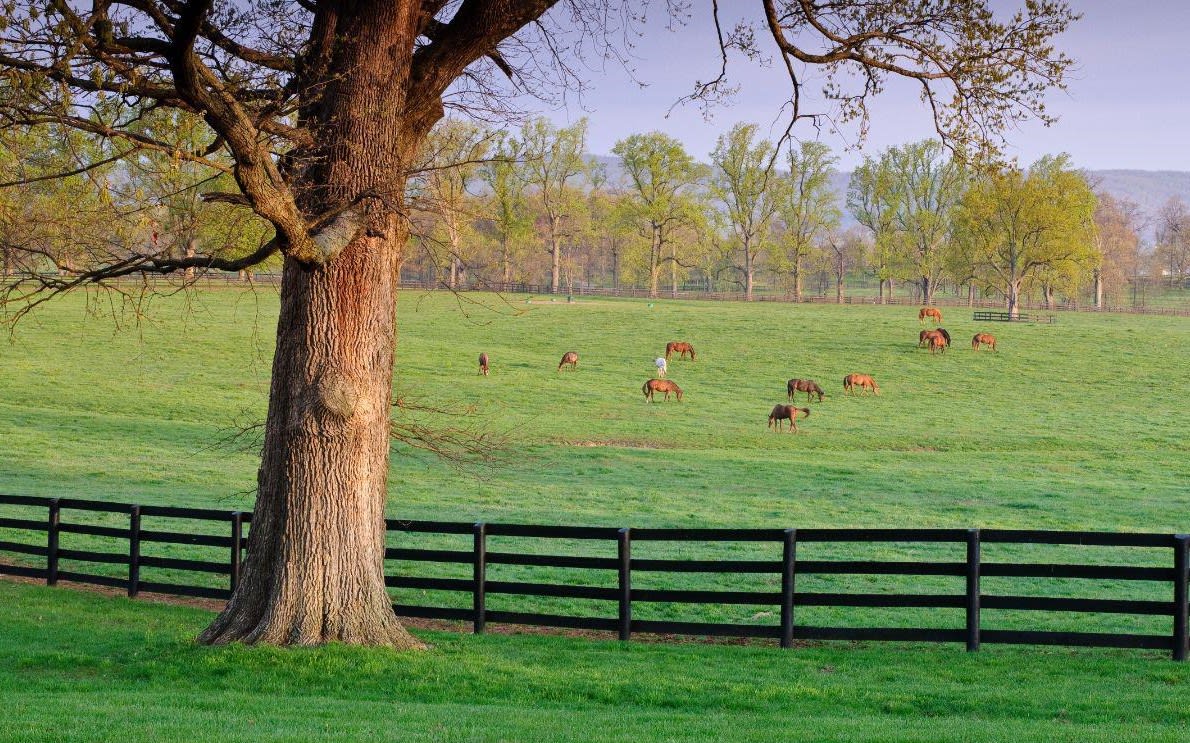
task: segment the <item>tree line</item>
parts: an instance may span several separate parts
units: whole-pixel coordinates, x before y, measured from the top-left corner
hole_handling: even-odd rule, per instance
[[[705,165],[673,137],[657,132],[630,135],[613,146],[618,168],[586,155],[587,121],[560,128],[543,119],[531,119],[516,130],[491,131],[470,122],[446,119],[433,131],[418,174],[409,182],[415,227],[405,262],[406,275],[450,288],[521,283],[567,293],[576,287],[645,288],[652,297],[683,290],[738,291],[750,300],[759,288],[801,299],[806,292],[843,297],[850,282],[872,281],[879,302],[891,298],[899,285],[927,304],[943,289],[976,300],[997,297],[1013,312],[1027,294],[1047,303],[1089,295],[1095,305],[1124,304],[1131,281],[1156,276],[1176,285],[1190,276],[1190,209],[1176,196],[1156,215],[1155,244],[1147,250],[1142,235],[1152,219],[1134,203],[1102,191],[1064,155],[1044,157],[1028,166],[974,167],[936,140],[908,143],[868,156],[851,174],[844,198],[838,196],[838,157],[822,141],[772,141],[759,136],[756,124],[738,124],[719,137]]]

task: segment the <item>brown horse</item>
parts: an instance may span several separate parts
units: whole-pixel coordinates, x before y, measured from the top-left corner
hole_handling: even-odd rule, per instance
[[[680,359],[684,358],[688,352],[691,360],[695,361],[695,349],[689,342],[669,342],[666,347],[665,358],[668,360],[673,352],[679,352]]]
[[[843,379],[843,385],[846,393],[853,393],[856,386],[864,390],[870,390],[876,395],[880,395],[880,388],[871,376],[862,374],[849,374]]]
[[[807,395],[807,402],[810,402],[812,394],[817,394],[820,403],[826,397],[823,390],[814,380],[792,379],[787,382],[787,399],[792,401],[796,392],[805,392]]]
[[[919,322],[924,322],[927,317],[932,318],[935,322],[935,324],[940,324],[942,321],[942,315],[939,309],[932,307],[924,307],[919,310]]]
[[[768,428],[773,428],[775,423],[777,432],[782,429],[782,420],[789,420],[790,424],[790,432],[793,433],[797,432],[796,419],[798,412],[804,413],[804,417],[808,417],[811,412],[809,408],[799,408],[795,406],[778,404],[774,406],[768,418]]]
[[[978,351],[981,345],[987,345],[992,351],[996,351],[996,340],[993,335],[986,333],[977,333],[972,339],[972,348],[974,351]]]
[[[579,359],[578,353],[572,351],[564,353],[558,366],[558,371],[561,371],[563,366],[569,364],[573,370],[576,370]]]
[[[928,345],[932,354],[938,351],[944,351],[951,343],[951,338],[948,332],[943,328],[938,328],[933,330],[923,330],[919,335],[919,347],[924,343]]]
[[[642,390],[648,402],[653,402],[654,393],[659,392],[664,392],[664,400],[668,400],[670,392],[675,393],[678,402],[682,401],[683,392],[679,386],[673,381],[666,379],[650,379],[643,384]]]
[[[480,373],[485,376],[487,376],[489,372],[489,360],[486,353],[481,353],[478,360]]]

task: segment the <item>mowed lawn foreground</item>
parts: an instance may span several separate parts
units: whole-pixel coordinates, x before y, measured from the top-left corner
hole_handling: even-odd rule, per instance
[[[783,651],[770,647],[633,644],[553,637],[421,633],[433,647],[421,654],[331,646],[317,649],[200,648],[191,639],[212,615],[199,610],[0,581],[0,741],[362,741],[781,741],[1069,741],[1073,743],[1128,741],[1183,741],[1190,722],[1190,667],[1149,653],[996,647],[975,655],[954,647],[932,647],[899,653],[877,645],[827,645]]]
[[[582,299],[574,304],[525,296],[404,292],[400,299],[396,394],[406,405],[393,411],[398,423],[481,428],[503,443],[494,466],[456,468],[398,442],[391,469],[389,514],[409,518],[538,522],[624,526],[918,526],[1190,531],[1190,406],[1190,321],[1180,318],[1062,313],[1056,325],[974,323],[963,308],[943,309],[956,346],[937,358],[916,347],[916,308]],[[155,300],[145,320],[88,315],[81,296],[51,302],[21,324],[0,358],[0,491],[213,507],[250,507],[256,463],[252,436],[232,438],[238,427],[263,421],[276,308],[275,288],[216,290]],[[790,376],[817,379],[829,394],[794,435],[770,433],[765,421]],[[697,362],[671,360],[669,376],[686,390],[684,402],[646,404],[640,389],[668,340],[688,340],[699,350]],[[849,372],[870,373],[882,387],[881,397],[844,397],[841,380]],[[976,330],[996,333],[1000,351],[973,353],[968,342]],[[577,372],[555,370],[568,349],[581,354]],[[482,350],[492,358],[492,374],[481,378],[475,360]],[[449,416],[414,412],[414,404],[456,412]]]

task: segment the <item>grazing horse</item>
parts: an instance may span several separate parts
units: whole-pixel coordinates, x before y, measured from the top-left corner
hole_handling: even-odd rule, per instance
[[[678,402],[682,401],[683,390],[673,381],[666,379],[650,379],[643,384],[642,391],[645,397],[648,402],[653,402],[654,393],[663,391],[665,400],[668,400],[670,392],[675,393]]]
[[[668,360],[673,352],[679,352],[681,360],[688,352],[691,360],[695,361],[695,349],[689,342],[669,342],[666,347],[665,358]]]
[[[996,351],[996,340],[993,335],[986,333],[977,333],[972,339],[972,348],[974,351],[978,351],[981,345],[987,345],[992,351]]]
[[[927,317],[933,319],[936,325],[942,323],[942,315],[939,309],[932,307],[924,307],[919,310],[919,322],[924,322]]]
[[[657,369],[658,376],[664,378],[667,372],[667,360],[661,357],[657,357],[654,362]]]
[[[787,382],[787,399],[793,400],[795,392],[805,392],[807,395],[807,402],[810,402],[812,394],[817,394],[820,403],[826,397],[823,390],[814,380],[792,379]]]
[[[789,420],[790,424],[790,432],[793,433],[797,432],[796,420],[798,412],[804,413],[804,417],[808,417],[811,412],[809,408],[799,408],[795,406],[778,404],[774,406],[768,418],[768,428],[773,428],[775,423],[777,432],[782,429],[782,420]]]
[[[863,374],[849,374],[844,378],[843,383],[845,392],[849,393],[853,393],[856,386],[864,390],[870,390],[876,395],[880,395],[880,388],[871,376]]]
[[[944,351],[951,343],[951,338],[948,332],[943,328],[938,328],[933,330],[923,330],[919,335],[919,347],[924,343],[928,345],[932,354],[938,351]]]
[[[479,366],[479,370],[482,375],[487,376],[489,372],[489,360],[486,353],[481,353],[478,360]]]
[[[561,371],[563,366],[569,364],[573,370],[576,370],[579,359],[578,353],[572,351],[564,353],[558,366],[558,371]]]

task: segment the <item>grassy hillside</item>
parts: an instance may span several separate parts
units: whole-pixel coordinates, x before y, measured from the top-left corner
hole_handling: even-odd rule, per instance
[[[0,582],[0,704],[4,711],[0,742],[117,740],[124,741],[542,741],[834,740],[841,741],[1182,741],[1190,721],[1190,664],[1173,664],[1152,653],[993,648],[973,656],[954,648],[929,648],[897,654],[871,645],[804,646],[787,652],[763,647],[629,644],[551,637],[421,633],[433,648],[426,653],[402,654],[337,646],[305,650],[236,647],[198,648],[191,639],[211,617],[208,612]]]
[[[1190,379],[1190,323],[1186,319],[1066,314],[1054,326],[976,326],[965,312],[947,311],[956,349],[937,358],[914,346],[920,326],[911,308],[794,306],[594,300],[571,304],[511,297],[404,294],[401,298],[396,394],[405,401],[462,412],[458,416],[420,415],[416,420],[434,427],[477,426],[504,439],[496,467],[457,469],[398,443],[392,463],[390,513],[407,517],[542,521],[618,525],[974,526],[1190,530],[1185,483],[1190,480],[1185,390]],[[238,426],[263,419],[276,296],[227,290],[161,300],[145,322],[116,329],[109,317],[89,316],[79,297],[50,304],[19,328],[0,359],[0,491],[216,506],[250,506],[255,464],[252,436],[230,439]],[[793,375],[819,379],[830,395],[792,437],[766,431],[765,418]],[[694,342],[699,361],[672,361],[670,376],[686,390],[685,402],[647,405],[639,389],[668,339]],[[877,398],[844,397],[840,379],[852,371],[874,374],[885,394]],[[967,340],[976,330],[991,330],[1001,339],[999,353],[971,353]],[[565,350],[581,353],[578,372],[555,371]],[[482,349],[492,357],[492,376],[478,377],[474,359]],[[395,412],[401,423],[413,416],[406,407]]]

